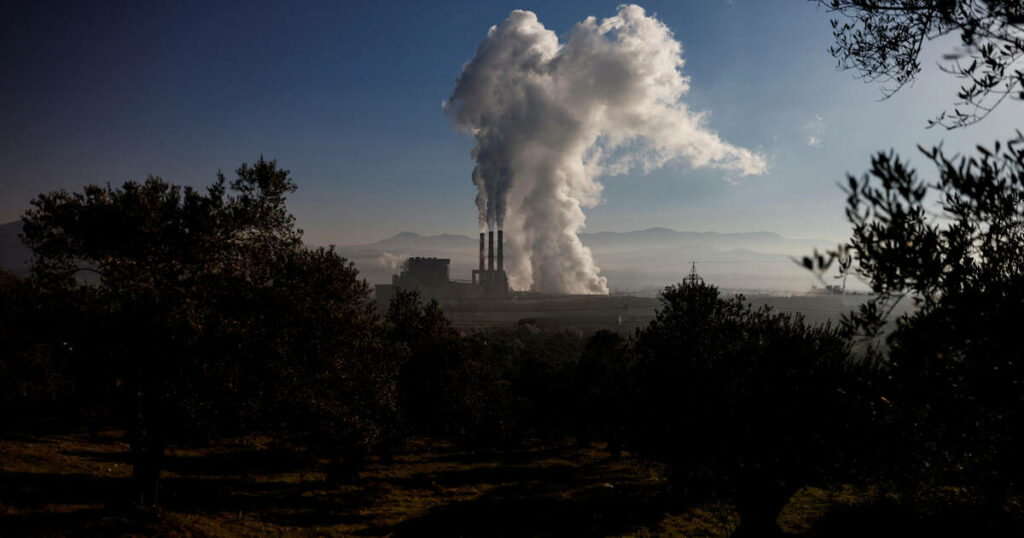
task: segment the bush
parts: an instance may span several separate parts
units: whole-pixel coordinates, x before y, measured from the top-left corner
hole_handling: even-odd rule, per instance
[[[793,493],[805,485],[832,480],[843,470],[841,466],[870,416],[857,405],[858,395],[865,390],[858,380],[858,369],[871,367],[848,360],[848,344],[832,326],[808,327],[799,316],[772,313],[766,308],[754,310],[739,297],[725,299],[714,286],[686,283],[666,288],[661,297],[663,306],[649,326],[637,334],[634,402],[630,412],[631,448],[668,466],[673,482],[690,496],[712,495],[734,501],[741,516],[741,532],[756,535],[779,533],[775,518]]]

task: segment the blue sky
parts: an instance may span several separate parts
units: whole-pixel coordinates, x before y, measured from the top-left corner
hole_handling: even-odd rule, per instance
[[[517,8],[535,11],[543,24],[564,36],[587,15],[612,16],[619,2],[206,2],[4,3],[0,13],[6,21],[0,47],[0,222],[16,220],[36,192],[156,176],[197,187],[211,182],[218,168],[227,172],[263,154],[291,170],[300,188],[289,203],[312,244],[348,244],[372,241],[406,230],[473,234],[477,227],[469,136],[454,130],[440,109],[460,71],[488,30]],[[925,129],[926,121],[952,102],[956,83],[925,62],[926,71],[915,85],[880,103],[878,87],[861,83],[848,72],[837,72],[827,51],[832,39],[826,11],[800,0],[680,0],[640,4],[670,27],[683,45],[691,90],[685,100],[693,109],[710,111],[709,126],[730,143],[761,151],[770,161],[769,173],[731,184],[716,170],[695,170],[674,162],[654,172],[604,178],[604,203],[588,211],[588,231],[637,229],[658,226],[689,230],[739,231],[768,230],[794,237],[841,239],[847,235],[839,184],[848,172],[863,173],[874,151],[894,148],[919,163],[915,145],[944,142],[954,150],[1010,136],[1024,113],[1021,103],[1008,103],[977,127],[954,132]],[[937,59],[945,50],[940,44],[925,51]]]

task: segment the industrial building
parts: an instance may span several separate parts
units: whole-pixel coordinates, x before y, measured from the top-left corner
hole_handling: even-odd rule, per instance
[[[473,270],[471,280],[451,280],[450,275],[450,258],[417,257],[409,258],[403,265],[399,274],[392,276],[392,284],[380,284],[375,286],[376,301],[381,309],[386,309],[396,290],[401,289],[418,292],[422,298],[443,301],[467,299],[507,299],[510,294],[507,275],[503,268],[503,231],[499,230],[497,234],[497,250],[495,254],[495,239],[493,231],[487,232],[487,250],[485,259],[485,232],[480,232],[479,269]]]

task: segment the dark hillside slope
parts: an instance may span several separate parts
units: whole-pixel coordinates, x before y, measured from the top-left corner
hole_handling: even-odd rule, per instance
[[[20,275],[27,275],[31,265],[31,250],[20,240],[19,235],[23,229],[21,220],[0,225],[0,268],[8,270]]]

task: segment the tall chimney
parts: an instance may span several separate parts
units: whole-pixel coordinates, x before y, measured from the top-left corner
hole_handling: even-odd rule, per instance
[[[494,254],[494,234],[493,230],[488,232],[488,270],[493,272],[494,268],[494,263],[495,259]]]
[[[498,272],[503,271],[503,230],[499,229],[498,233],[497,254],[497,268]]]
[[[482,274],[485,268],[485,233],[481,231],[479,235],[479,270]],[[480,274],[481,278],[484,275]]]

